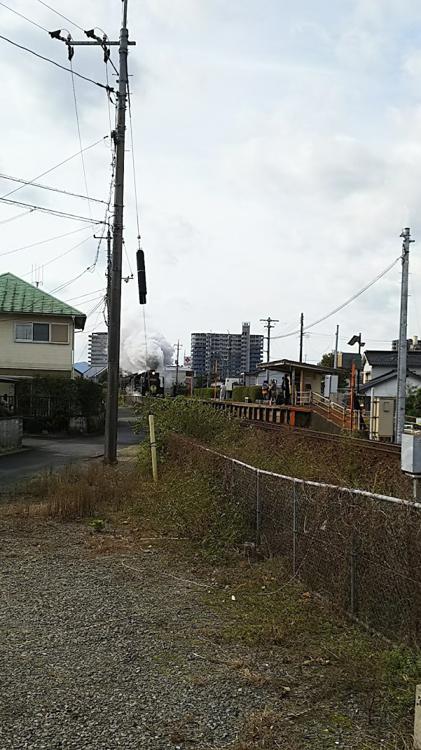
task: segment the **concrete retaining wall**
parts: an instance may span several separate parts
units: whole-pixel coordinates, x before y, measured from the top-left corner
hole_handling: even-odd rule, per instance
[[[8,418],[0,419],[0,450],[8,450],[22,447],[23,419],[14,417],[12,418]]]

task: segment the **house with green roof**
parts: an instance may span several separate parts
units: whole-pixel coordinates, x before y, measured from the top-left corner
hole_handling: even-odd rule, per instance
[[[72,376],[75,331],[84,329],[86,318],[85,314],[27,282],[10,273],[0,274],[0,379],[42,376],[50,375],[68,377]]]

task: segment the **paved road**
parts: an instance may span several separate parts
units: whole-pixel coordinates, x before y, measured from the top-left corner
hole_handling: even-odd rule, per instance
[[[28,449],[26,451],[10,455],[0,456],[0,493],[3,488],[27,480],[34,475],[52,468],[58,468],[77,461],[97,457],[103,455],[103,436],[94,435],[61,439],[41,438],[36,437],[24,438],[24,447]],[[134,444],[139,441],[139,437],[134,434],[132,427],[134,416],[130,408],[122,407],[119,411],[118,434],[118,444],[119,448]]]

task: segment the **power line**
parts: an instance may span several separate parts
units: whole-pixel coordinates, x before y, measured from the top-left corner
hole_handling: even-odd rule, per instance
[[[133,180],[135,200],[136,211],[136,215],[138,238],[140,244],[140,226],[139,213],[138,200],[137,183],[135,161],[134,148],[133,125],[132,118],[131,99],[131,95],[129,83],[129,77],[127,83],[128,104],[129,118],[130,128],[131,146],[132,160]]]
[[[56,67],[68,73],[72,72],[69,69],[53,60],[42,55],[29,48],[19,44],[8,38],[0,34],[0,39],[8,43],[17,48],[27,52],[36,57],[51,64]],[[107,88],[104,84],[98,82],[80,73],[73,71],[73,75],[74,75],[101,88],[109,93],[115,90],[111,87]]]
[[[91,205],[89,201],[89,194],[85,161],[83,152],[83,148],[81,134],[80,124],[77,101],[73,67],[72,60],[70,60],[69,65],[71,72],[71,76],[73,96],[76,120],[79,144],[82,166],[83,175],[86,195],[88,202],[89,213],[92,220],[92,214]]]
[[[30,181],[23,179],[0,173],[0,179],[2,179],[16,183],[20,183],[23,187],[28,186],[37,188],[77,198],[82,199],[101,204],[107,205],[106,201],[88,196],[57,188]]]
[[[86,267],[81,273],[64,283],[60,285],[51,291],[50,294],[54,294],[66,288],[76,281],[89,271],[91,270],[91,266]]]
[[[0,257],[2,257],[35,247],[69,236],[82,231],[85,231],[85,227],[79,227],[78,229],[59,235],[54,236],[44,240],[39,241],[11,250],[0,253]]]
[[[86,217],[45,207],[13,200],[1,197],[0,198],[0,202],[10,205],[17,205],[29,208],[33,211],[38,211],[52,215],[84,222],[97,225],[103,224],[102,220],[96,220]]]
[[[64,165],[80,155],[80,151],[78,151],[52,167],[36,176],[25,184],[28,186],[34,184],[36,180],[41,178]],[[83,149],[84,153],[85,152],[93,148],[100,143],[110,137],[105,135],[93,143]],[[22,186],[12,190],[0,197],[3,198],[7,198],[11,195],[22,189]]]
[[[3,2],[0,1],[0,5],[16,15],[27,21],[33,25],[46,32],[49,33],[48,29],[45,27],[29,18],[18,11],[10,7]]]
[[[73,301],[87,297],[91,296],[100,292],[105,293],[105,289],[97,289],[75,297],[64,301],[68,302]]]
[[[34,209],[29,209],[14,216],[4,220],[0,221],[0,225],[10,223],[14,221],[33,212]]]
[[[54,8],[46,3],[42,0],[37,0],[39,3],[53,12],[63,19],[83,32],[84,32],[84,29],[78,24],[62,14]]]
[[[327,314],[305,327],[306,331],[329,318],[344,308],[356,299],[390,271],[397,263],[402,258],[399,255],[391,264],[360,290],[349,298],[343,303]],[[273,337],[273,339],[277,339],[277,340],[296,335],[300,333],[300,329],[298,329],[289,333]]]
[[[60,259],[66,256],[82,245],[90,239],[92,238],[90,234],[89,236],[67,250],[54,257],[41,265],[43,269]],[[26,277],[31,275],[32,271],[22,276]]]

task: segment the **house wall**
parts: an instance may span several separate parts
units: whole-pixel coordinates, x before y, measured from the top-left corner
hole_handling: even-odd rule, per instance
[[[397,392],[397,378],[392,378],[384,383],[380,383],[374,386],[373,387],[374,393],[374,397],[389,397],[396,398]],[[414,388],[419,388],[420,384],[419,380],[416,380],[408,375],[407,380],[407,389]],[[371,396],[371,390],[366,391],[368,396]]]
[[[74,331],[74,326],[72,318],[48,316],[26,316],[13,314],[9,316],[0,316],[0,374],[22,375],[45,374],[66,374],[70,376],[72,371]],[[69,344],[27,342],[15,342],[15,322],[69,323]]]

